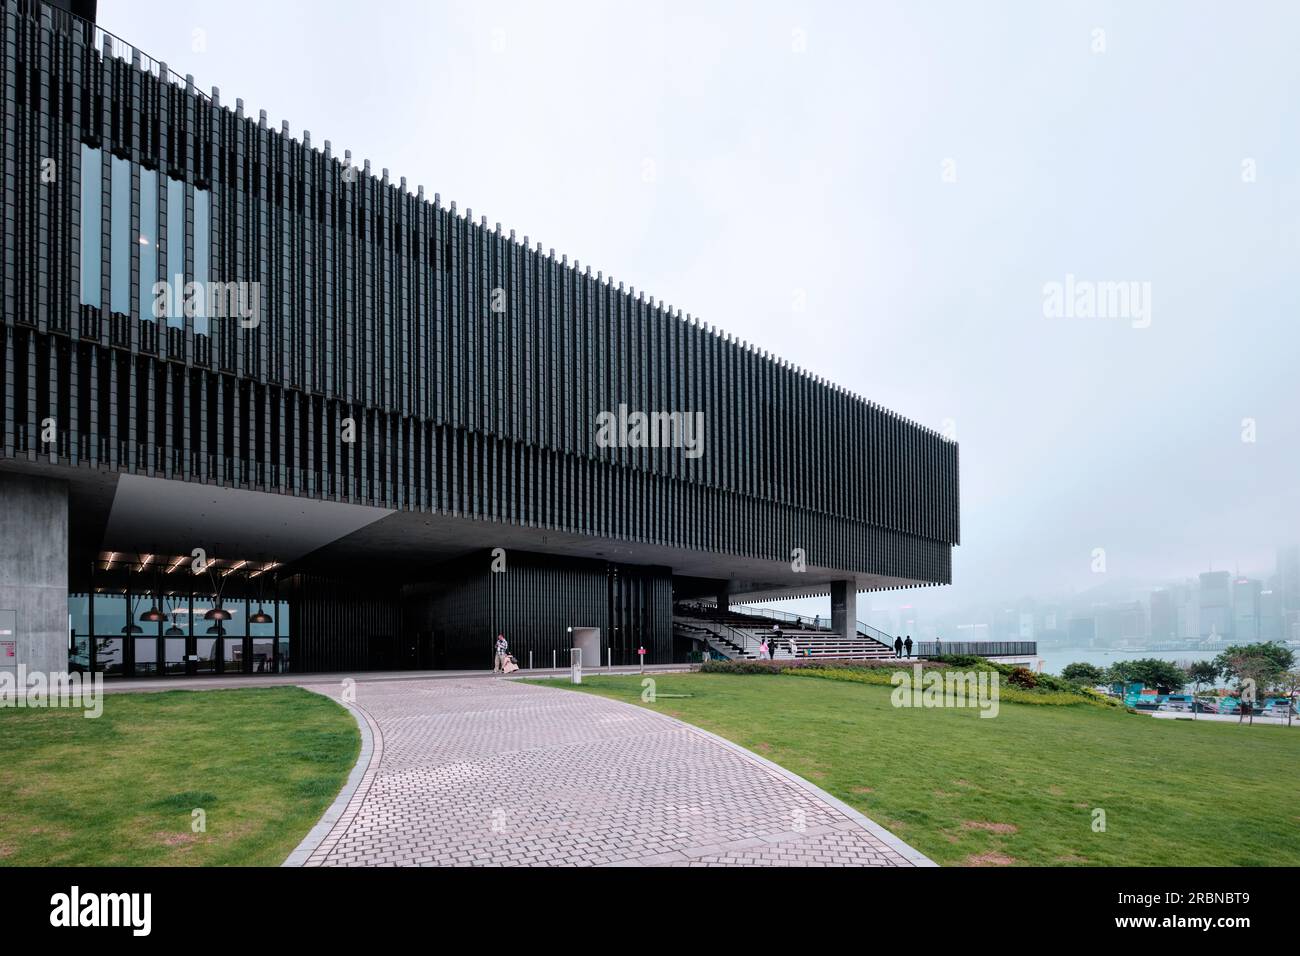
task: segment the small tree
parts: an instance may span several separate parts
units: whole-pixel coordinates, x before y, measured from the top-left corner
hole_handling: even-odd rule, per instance
[[[1186,670],[1186,679],[1193,687],[1193,716],[1195,720],[1198,707],[1197,696],[1202,686],[1213,683],[1219,675],[1219,668],[1211,661],[1205,660],[1191,663]]]
[[[1240,679],[1239,667],[1247,667],[1260,684],[1267,684],[1295,665],[1294,653],[1283,645],[1271,642],[1227,646],[1213,661],[1225,679]],[[1258,680],[1261,673],[1265,679]]]
[[[1221,665],[1224,676],[1233,678],[1237,681],[1239,705],[1239,724],[1246,715],[1247,706],[1251,707],[1251,724],[1253,725],[1254,705],[1259,688],[1267,686],[1278,678],[1282,672],[1278,669],[1276,660],[1269,657],[1238,654],[1224,658]]]
[[[1280,680],[1280,685],[1287,695],[1289,704],[1288,708],[1287,725],[1291,726],[1294,713],[1296,709],[1297,700],[1300,696],[1300,667],[1282,673]]]
[[[1064,680],[1091,685],[1096,685],[1103,682],[1106,675],[1102,668],[1086,662],[1075,662],[1066,666],[1062,671],[1061,675]]]
[[[1173,662],[1159,659],[1149,658],[1116,662],[1110,669],[1109,674],[1113,679],[1125,682],[1139,681],[1148,688],[1168,687],[1174,691],[1181,689],[1186,683],[1186,675],[1183,669]]]

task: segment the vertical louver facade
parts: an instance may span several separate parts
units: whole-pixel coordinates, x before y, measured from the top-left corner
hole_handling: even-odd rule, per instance
[[[878,577],[892,585],[949,582],[951,548],[959,539],[957,446],[938,435],[584,266],[381,174],[255,117],[68,14],[31,0],[3,0],[1,153],[4,165],[3,316],[0,320],[0,435],[4,458],[459,517],[708,554],[787,564],[799,548],[810,566]],[[703,415],[704,433],[698,458],[677,447],[602,447],[596,421],[619,408]],[[208,295],[191,308],[180,292],[225,284],[256,292],[256,315],[221,316]]]

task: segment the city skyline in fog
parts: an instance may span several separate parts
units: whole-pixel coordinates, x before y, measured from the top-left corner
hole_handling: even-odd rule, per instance
[[[1300,538],[1300,434],[1292,360],[1300,350],[1294,266],[1300,252],[1300,126],[1278,122],[1300,98],[1300,77],[1291,65],[1300,9],[1276,2],[1214,8],[1176,4],[838,4],[686,6],[504,3],[344,5],[309,17],[290,5],[199,0],[102,0],[100,23],[197,82],[314,138],[483,215],[926,426],[952,434],[961,445],[962,544],[954,552],[953,586],[862,598],[946,610],[1096,586],[1095,550],[1104,549],[1107,581],[1177,580],[1211,568],[1264,574],[1277,549]],[[1119,284],[1136,299],[1105,305]]]

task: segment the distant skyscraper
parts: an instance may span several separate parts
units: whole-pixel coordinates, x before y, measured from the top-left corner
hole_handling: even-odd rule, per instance
[[[1183,584],[1175,586],[1172,590],[1175,597],[1175,603],[1177,618],[1177,629],[1178,637],[1184,639],[1192,639],[1199,636],[1199,614],[1196,583],[1190,580]]]
[[[1201,637],[1206,638],[1213,634],[1221,638],[1231,638],[1232,632],[1231,575],[1225,571],[1205,572],[1200,574],[1199,605],[1199,628]]]
[[[1168,589],[1160,589],[1152,592],[1150,600],[1150,620],[1151,640],[1156,641],[1171,641],[1180,638],[1175,592]]]
[[[1300,611],[1300,547],[1292,546],[1278,549],[1275,587],[1280,591],[1280,600],[1284,611]]]
[[[1096,625],[1094,617],[1077,617],[1069,620],[1068,625],[1069,644],[1073,647],[1085,648],[1093,646],[1096,638]]]
[[[1259,639],[1263,641],[1280,641],[1285,639],[1284,614],[1282,606],[1282,595],[1280,590],[1276,588],[1261,590],[1259,597]]]
[[[1260,603],[1262,584],[1259,580],[1241,577],[1233,581],[1233,636],[1235,640],[1246,643],[1259,641],[1260,631]]]
[[[1034,616],[1032,612],[1021,612],[1019,616],[1019,639],[1027,641],[1034,640],[1035,636]]]

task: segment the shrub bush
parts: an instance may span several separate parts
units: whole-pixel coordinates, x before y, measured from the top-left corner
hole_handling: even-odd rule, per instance
[[[1015,667],[1007,677],[1009,682],[1013,685],[1028,689],[1036,688],[1038,682],[1036,676],[1033,672],[1023,667]]]

